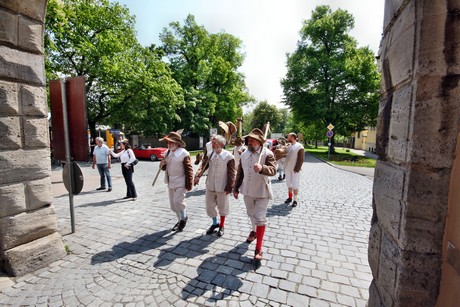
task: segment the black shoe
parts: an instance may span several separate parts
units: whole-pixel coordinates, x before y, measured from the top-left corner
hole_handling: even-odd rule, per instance
[[[180,222],[178,222],[173,226],[172,231],[177,231],[179,227]]]
[[[124,196],[126,197],[121,198],[124,199],[128,199],[132,197]]]
[[[295,201],[292,203],[292,207],[296,207],[297,205],[297,201]]]
[[[292,202],[292,198],[287,198],[284,203],[287,204],[291,203]]]
[[[184,219],[179,222],[179,224],[178,231],[182,231],[185,227],[188,219],[187,215]]]
[[[216,235],[220,237],[224,235],[224,227],[219,227],[219,229],[217,233],[218,234]]]
[[[285,174],[283,174],[283,181],[285,178]]]
[[[219,226],[219,224],[215,224],[217,225],[211,225],[207,231],[206,232],[207,235],[213,234],[216,228],[217,229]]]
[[[107,191],[107,192],[111,192],[112,190],[112,188],[110,186]]]
[[[278,177],[279,178],[277,179],[281,181],[282,180],[282,176],[280,174]]]
[[[95,190],[105,190],[105,187],[100,187]]]

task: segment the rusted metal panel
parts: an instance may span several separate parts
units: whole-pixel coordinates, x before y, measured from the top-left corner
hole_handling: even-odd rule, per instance
[[[66,79],[66,94],[68,115],[69,131],[71,158],[75,161],[87,161],[89,149],[87,129],[87,114],[85,94],[85,80],[83,76]],[[61,80],[52,80],[50,83],[50,95],[52,134],[52,145],[53,155],[56,160],[65,160],[65,142],[62,103],[61,84]]]

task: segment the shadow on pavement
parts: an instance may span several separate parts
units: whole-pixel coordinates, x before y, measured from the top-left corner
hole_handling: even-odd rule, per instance
[[[205,254],[210,251],[206,248],[213,242],[219,238],[214,235],[200,235],[200,236],[181,242],[177,245],[166,249],[161,250],[158,258],[153,265],[157,268],[167,266],[174,262],[177,258],[186,258],[188,259],[197,257]]]
[[[111,251],[104,251],[96,254],[92,256],[91,260],[91,264],[97,264],[106,262],[110,262],[124,257],[129,254],[135,254],[158,248],[162,246],[169,240],[173,237],[174,233],[169,230],[163,230],[158,232],[140,237],[140,238],[133,242],[122,242],[113,246]]]
[[[277,205],[273,204],[269,207],[267,211],[267,215],[268,217],[273,216],[286,216],[290,214],[293,208],[292,206],[289,206],[283,202],[283,203]]]
[[[206,189],[204,188],[201,189],[193,190],[189,192],[187,192],[185,198],[187,198],[197,196],[201,196],[206,194]]]
[[[238,275],[256,269],[251,263],[252,259],[244,255],[248,249],[249,244],[244,242],[239,244],[230,250],[205,259],[197,268],[198,276],[189,281],[182,291],[182,299],[186,299],[201,296],[207,291],[211,291],[212,295],[208,298],[208,302],[214,302],[225,299],[226,297],[231,296],[233,292],[238,290],[243,284]]]

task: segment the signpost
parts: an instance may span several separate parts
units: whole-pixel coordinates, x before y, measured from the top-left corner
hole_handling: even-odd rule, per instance
[[[327,126],[328,130],[326,134],[326,136],[327,136],[329,140],[328,141],[328,161],[330,158],[330,154],[331,140],[332,136],[333,138],[334,132],[332,131],[334,127],[331,123]]]

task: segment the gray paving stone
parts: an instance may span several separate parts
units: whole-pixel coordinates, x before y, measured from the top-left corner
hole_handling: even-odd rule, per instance
[[[269,204],[268,216],[269,222],[264,240],[264,259],[259,267],[255,267],[252,259],[255,245],[244,242],[250,228],[243,201],[231,199],[231,207],[224,237],[208,236],[204,234],[211,221],[205,212],[203,183],[194,191],[187,194],[189,221],[182,233],[173,233],[169,230],[176,221],[168,206],[165,185],[160,179],[155,188],[151,187],[152,175],[158,168],[158,162],[141,161],[133,178],[140,197],[135,203],[120,201],[126,191],[119,165],[112,167],[114,190],[110,193],[98,193],[90,182],[98,182],[98,174],[87,164],[80,164],[86,180],[84,190],[75,199],[77,232],[71,235],[67,195],[56,195],[53,201],[58,219],[59,232],[69,234],[62,238],[74,253],[47,267],[17,279],[14,285],[0,290],[0,305],[20,305],[24,301],[30,305],[64,305],[68,306],[122,304],[165,306],[232,306],[236,303],[242,306],[294,306],[298,301],[315,306],[348,305],[347,297],[354,298],[357,306],[365,306],[372,277],[367,261],[367,246],[372,208],[371,203],[372,181],[364,177],[329,166],[307,155],[301,174],[301,185],[308,188],[300,189],[300,205],[295,209],[285,206],[286,183],[273,179],[274,200]],[[53,170],[52,175],[60,179],[62,170]]]

